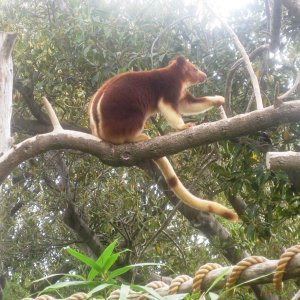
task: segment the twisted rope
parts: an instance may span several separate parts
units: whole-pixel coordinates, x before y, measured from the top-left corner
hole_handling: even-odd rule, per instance
[[[154,281],[147,284],[146,287],[157,290],[157,293],[163,296],[175,294],[179,291],[181,286],[186,283],[184,288],[194,293],[201,292],[203,281],[210,271],[220,268],[224,269],[219,264],[213,263],[207,263],[199,268],[193,279],[186,275],[179,276],[172,280],[170,286],[162,281]],[[277,263],[272,261],[267,262],[267,259],[261,256],[252,256],[244,259],[236,265],[232,267],[232,270],[226,282],[226,288],[227,290],[231,289],[239,278],[242,272],[253,265],[260,263],[272,264],[274,269]],[[273,283],[277,291],[282,291],[282,282],[285,270],[290,268],[294,263],[290,265],[289,264],[293,257],[300,252],[300,245],[295,245],[282,254],[278,262],[273,279]],[[144,300],[150,297],[144,292],[136,292],[132,290],[129,290],[128,300]],[[61,300],[86,300],[88,295],[84,293],[77,293]],[[35,298],[24,298],[21,300],[60,300],[49,295],[42,295]],[[108,300],[119,299],[120,295],[120,290],[115,290],[108,296]],[[297,259],[294,268],[298,268],[299,262]],[[228,296],[232,294],[232,290],[228,291]],[[298,292],[293,299],[299,297]]]
[[[204,279],[209,272],[215,269],[221,268],[222,266],[216,263],[207,263],[199,268],[195,274],[193,281],[192,289],[193,293],[196,293],[201,291],[201,286]]]
[[[72,295],[62,300],[86,300],[87,298],[87,294],[81,292]],[[51,296],[47,295],[42,295],[35,298],[24,298],[21,300],[59,300]]]
[[[281,255],[276,268],[275,273],[273,277],[273,284],[276,290],[278,291],[282,291],[283,286],[282,281],[286,267],[290,261],[296,254],[300,253],[300,245],[297,245],[293,246],[288,249]]]
[[[179,289],[181,285],[187,281],[193,279],[190,276],[186,275],[181,275],[179,276],[178,276],[172,280],[168,291],[169,295],[171,295],[176,294]]]
[[[165,288],[170,287],[167,284],[162,281],[153,281],[149,283],[145,286],[154,290],[160,289],[161,288]],[[143,294],[136,299],[138,300],[144,300],[148,299],[147,294]]]
[[[232,268],[232,270],[228,278],[227,279],[226,285],[226,289],[230,291],[227,292],[229,296],[232,296],[233,294],[233,290],[230,290],[234,285],[239,278],[242,272],[244,271],[251,266],[257,264],[267,261],[267,259],[265,257],[261,256],[251,256],[245,258]]]

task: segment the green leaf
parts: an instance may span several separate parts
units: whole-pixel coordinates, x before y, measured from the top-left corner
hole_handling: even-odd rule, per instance
[[[91,258],[80,253],[73,249],[69,248],[68,250],[67,248],[68,253],[85,264],[86,265],[94,269],[99,272],[101,272],[102,271],[100,266],[92,259]]]
[[[124,266],[126,267],[119,268],[111,272],[110,273],[107,278],[107,282],[108,281],[127,272],[133,268],[130,266]]]
[[[139,291],[143,291],[154,297],[154,299],[163,300],[164,300],[164,298],[158,294],[155,290],[149,287],[137,285],[131,285],[130,287],[134,288],[134,289]]]
[[[108,270],[118,258],[121,253],[122,252],[117,253],[113,255],[112,254],[118,240],[117,239],[110,244],[109,244],[99,257],[96,262],[96,264],[100,267],[100,271],[94,268],[90,271],[87,278],[89,279],[87,280],[93,280],[100,272],[100,274]],[[109,266],[110,262],[112,264]],[[108,268],[107,266],[108,264]]]
[[[95,294],[96,293],[108,287],[112,286],[112,284],[106,283],[102,284],[101,284],[97,286],[88,293],[87,296],[88,298]]]
[[[41,293],[44,293],[58,290],[59,289],[72,286],[94,286],[98,283],[91,281],[65,281],[63,282],[59,282],[54,284],[47,287],[43,290],[42,289]]]
[[[57,276],[68,277],[72,277],[77,278],[84,281],[85,279],[84,277],[80,275],[70,274],[59,273],[57,274],[52,274],[36,280],[32,281],[32,283],[36,283],[41,281],[46,280],[53,277]]]
[[[152,266],[160,266],[164,264],[154,263],[138,263],[140,264],[135,264],[127,266],[126,266],[122,268],[117,269],[111,272],[107,278],[108,281],[127,272],[133,268],[135,267]]]
[[[105,248],[107,249],[105,249],[97,260],[97,264],[104,268],[104,266],[106,262],[112,254],[118,241],[117,239],[114,241]]]
[[[120,295],[119,300],[126,300],[129,293],[130,288],[129,285],[126,285],[122,284],[120,290]]]
[[[207,293],[220,281],[221,281],[224,276],[228,273],[230,272],[230,268],[228,267],[224,269],[217,277],[213,282],[209,288],[206,292]]]
[[[210,292],[209,295],[210,299],[212,300],[216,300],[220,298],[218,294]]]

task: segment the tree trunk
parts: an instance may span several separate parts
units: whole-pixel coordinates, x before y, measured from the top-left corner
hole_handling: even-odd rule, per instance
[[[12,112],[12,97],[13,75],[13,66],[11,53],[16,37],[16,33],[10,33],[0,32],[0,109],[0,155],[6,151],[10,148],[11,140],[11,129],[10,125]]]

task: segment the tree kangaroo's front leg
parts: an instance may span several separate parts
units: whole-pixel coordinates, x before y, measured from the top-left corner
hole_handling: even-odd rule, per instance
[[[194,115],[200,113],[202,113],[212,108],[213,107],[218,107],[224,104],[226,102],[225,101],[224,97],[220,96],[209,96],[199,97],[195,97],[190,93],[188,92],[180,99],[178,107],[179,112],[183,115]]]

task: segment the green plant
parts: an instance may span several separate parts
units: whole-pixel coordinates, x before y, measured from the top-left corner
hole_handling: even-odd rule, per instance
[[[120,295],[119,299],[126,299],[130,289],[135,289],[133,290],[144,292],[150,295],[149,299],[154,299],[163,300],[161,299],[176,300],[183,299],[187,294],[181,294],[163,297],[156,293],[153,289],[137,285],[132,285],[120,284],[118,280],[119,276],[127,272],[135,267],[140,267],[158,265],[162,264],[150,263],[143,263],[130,265],[119,268],[112,268],[121,254],[129,250],[127,249],[119,252],[113,253],[117,244],[117,240],[115,240],[104,250],[97,260],[95,260],[71,248],[67,248],[67,252],[86,266],[90,268],[88,275],[86,276],[75,274],[53,274],[34,281],[34,283],[51,278],[52,276],[63,275],[63,278],[68,278],[68,280],[58,282],[49,286],[42,290],[39,294],[42,294],[52,292],[58,292],[59,289],[70,287],[83,287],[89,289],[91,289],[88,294],[89,298],[102,291],[110,287],[119,288],[120,290]],[[70,280],[70,278],[74,278],[78,280]]]

